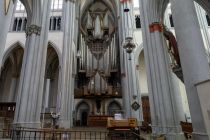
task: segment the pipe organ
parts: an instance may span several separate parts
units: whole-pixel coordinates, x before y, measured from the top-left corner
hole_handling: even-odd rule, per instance
[[[87,20],[86,24],[83,28],[86,33],[81,33],[79,37],[80,42],[78,46],[78,65],[77,79],[76,84],[77,82],[77,87],[75,87],[75,98],[89,98],[94,97],[92,98],[99,97],[121,97],[120,86],[119,56],[118,52],[117,36],[114,32],[110,32],[110,24],[108,20],[109,16],[107,12],[95,12],[87,12]]]

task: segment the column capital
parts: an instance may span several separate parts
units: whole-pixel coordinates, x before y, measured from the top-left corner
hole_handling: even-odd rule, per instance
[[[155,31],[162,32],[163,32],[163,24],[159,22],[154,22],[150,24],[149,27],[150,33],[157,32]]]
[[[40,37],[41,31],[41,27],[37,25],[32,25],[34,24],[30,25],[29,25],[26,30],[26,36],[31,36],[33,34],[39,35]]]

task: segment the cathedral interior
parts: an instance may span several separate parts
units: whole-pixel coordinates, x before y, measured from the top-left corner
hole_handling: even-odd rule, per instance
[[[57,139],[57,133],[53,133],[52,139],[64,140],[68,139],[83,140],[104,140],[109,136],[111,129],[116,135],[119,131],[139,130],[135,139],[158,140],[159,135],[168,140],[210,140],[210,25],[210,0],[204,0],[83,0],[0,0],[0,7],[0,136],[0,140],[5,138],[12,139],[49,139],[48,131],[57,130],[61,136]],[[95,137],[86,138],[86,132],[90,130],[94,131]],[[135,127],[125,124],[133,119],[135,123]],[[103,137],[101,130],[109,130]],[[113,129],[108,128],[114,122]],[[100,131],[100,139],[96,136]],[[80,132],[80,139],[76,136]],[[68,138],[65,132],[69,131]],[[27,137],[23,136],[24,132]],[[75,133],[75,137],[71,136]]]

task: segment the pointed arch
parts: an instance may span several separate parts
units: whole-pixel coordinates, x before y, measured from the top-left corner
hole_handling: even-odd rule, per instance
[[[210,16],[210,1],[208,0],[193,0],[195,1],[206,11],[209,16]]]
[[[114,116],[115,113],[119,113],[122,112],[122,105],[116,100],[111,100],[107,105],[107,114],[113,116]]]
[[[79,126],[87,126],[87,120],[90,113],[90,109],[91,110],[89,103],[84,100],[81,100],[76,106],[76,117],[75,115],[76,119],[75,117],[76,121],[76,125]]]
[[[91,109],[91,107],[90,103],[85,100],[82,100],[80,101],[76,104],[75,109],[77,111],[80,105],[83,103],[88,105],[89,109]]]
[[[44,91],[45,91],[43,95],[43,104],[45,104],[46,108],[48,108],[55,109],[57,104],[58,104],[59,96],[59,90],[60,86],[59,85],[60,68],[60,63],[58,51],[54,44],[53,44],[49,42],[48,44],[46,60],[45,77],[45,84]]]
[[[142,43],[137,47],[136,48],[134,52],[134,61],[136,65],[138,62],[139,56],[140,54],[143,50],[143,43]]]
[[[61,64],[62,56],[61,57],[61,52],[58,48],[58,46],[54,43],[52,42],[54,41],[49,41],[48,43],[48,47],[52,47],[55,51],[58,56],[59,62],[59,64]]]
[[[20,42],[18,41],[14,43],[9,47],[8,48],[4,53],[2,61],[2,64],[4,64],[6,60],[9,56],[9,55],[14,49],[18,47],[23,49],[24,51],[24,45]]]
[[[112,2],[109,0],[101,0],[103,1],[99,1],[101,2],[107,6],[112,13],[113,11],[113,14],[116,18],[117,12],[116,10],[117,10],[115,1],[113,0],[112,1]],[[83,3],[80,4],[82,4],[81,7],[81,14],[83,15],[88,8],[89,7],[94,3],[91,1],[87,1],[87,0]]]
[[[16,42],[7,49],[4,54],[2,63],[2,67],[0,75],[0,97],[2,102],[15,102],[17,94],[19,82],[19,78],[21,71],[23,56],[24,52],[24,48],[22,44],[20,42]]]

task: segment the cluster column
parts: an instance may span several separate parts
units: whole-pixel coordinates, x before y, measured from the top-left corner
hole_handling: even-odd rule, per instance
[[[176,107],[176,100],[175,93],[173,85],[172,76],[172,71],[170,68],[168,54],[164,41],[163,30],[162,23],[160,22],[159,13],[160,11],[156,9],[159,1],[148,1],[140,0],[140,11],[142,19],[142,24],[144,49],[145,59],[147,74],[148,83],[149,97],[152,121],[152,132],[154,136],[161,134],[165,134],[166,138],[167,139],[180,140],[184,139],[179,123],[178,114],[178,110]],[[148,10],[148,6],[153,9]]]
[[[63,17],[64,21],[62,22],[66,23],[64,25],[63,33],[64,31],[63,44],[62,58],[61,73],[61,88],[60,97],[61,99],[59,103],[60,109],[60,115],[61,113],[60,122],[60,126],[65,128],[69,128],[73,126],[73,115],[72,117],[73,111],[73,92],[72,88],[74,88],[72,84],[72,74],[73,54],[73,44],[74,30],[75,10],[75,1],[73,0],[65,0],[64,14]]]
[[[193,139],[200,140],[208,140],[210,135],[210,119],[209,121],[210,113],[210,106],[209,102],[210,98],[209,96],[210,86],[210,70],[209,66],[205,52],[204,45],[203,41],[195,8],[193,0],[171,0],[171,4],[174,21],[176,34],[179,48],[179,51],[182,67],[187,94],[189,105],[191,116],[193,127]]]
[[[123,46],[126,38],[129,37],[133,37],[133,28],[134,18],[130,15],[132,15],[133,8],[132,3],[128,2],[125,2],[120,5],[121,21],[122,19],[121,23],[120,28],[121,26],[121,34],[120,32],[122,42],[120,42],[121,44],[120,52],[121,58],[121,62],[122,82],[122,86],[124,110],[124,115],[126,118],[129,117],[133,117],[137,118],[138,122],[142,121],[141,114],[141,99],[139,91],[137,88],[137,82],[135,73],[134,58],[133,54],[128,54],[124,48],[123,50]],[[125,11],[128,10],[130,11]]]
[[[47,51],[48,37],[49,18],[50,10],[51,0],[45,0],[42,6],[41,0],[32,0],[31,3],[32,11],[31,15],[28,15],[30,23],[26,31],[26,36],[27,36],[24,55],[23,59],[23,63],[20,77],[20,81],[18,94],[16,108],[14,123],[15,126],[28,127],[40,127],[40,116],[42,105],[43,88],[44,84],[45,67]]]

